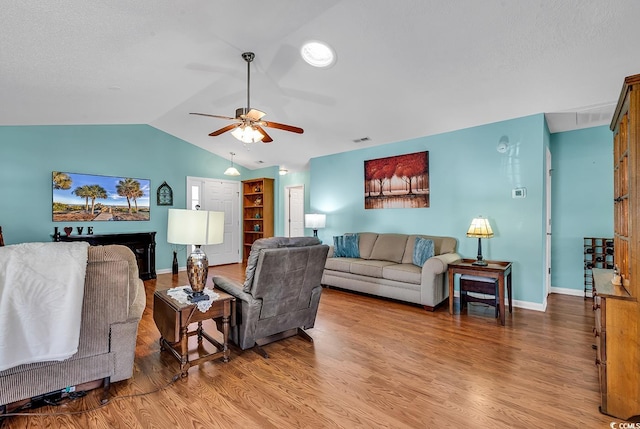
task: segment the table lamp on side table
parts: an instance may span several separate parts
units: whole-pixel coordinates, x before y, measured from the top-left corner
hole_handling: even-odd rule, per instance
[[[467,237],[478,238],[478,243],[477,260],[471,264],[473,265],[480,266],[488,266],[487,262],[483,260],[481,242],[481,238],[492,238],[494,234],[493,233],[491,226],[487,218],[478,217],[473,219],[469,228],[467,232]]]
[[[196,246],[187,259],[187,273],[191,289],[186,291],[191,302],[196,302],[209,299],[208,295],[203,292],[208,275],[208,259],[200,245],[223,244],[224,230],[224,212],[204,211],[180,209],[168,209],[168,222],[167,239],[169,243]]]
[[[314,237],[317,237],[318,228],[319,229],[325,228],[326,224],[326,214],[305,214],[305,227],[313,229]]]

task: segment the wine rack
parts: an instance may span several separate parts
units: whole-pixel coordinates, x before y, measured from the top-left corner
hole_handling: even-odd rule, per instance
[[[592,268],[614,269],[614,261],[614,242],[613,238],[590,237],[584,237],[584,294],[585,300],[593,291],[593,281]]]

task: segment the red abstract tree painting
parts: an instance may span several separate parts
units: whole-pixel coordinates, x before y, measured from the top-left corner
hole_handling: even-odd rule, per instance
[[[429,174],[428,151],[364,161],[365,209],[382,208],[416,208],[429,207]]]

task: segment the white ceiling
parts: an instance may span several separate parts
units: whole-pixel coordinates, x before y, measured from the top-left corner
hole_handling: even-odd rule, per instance
[[[236,162],[251,169],[279,164],[293,172],[304,168],[312,157],[377,145],[545,112],[552,132],[608,124],[625,76],[639,73],[640,0],[274,0],[270,1],[244,0],[122,0],[100,1],[74,0],[0,0],[0,125],[97,124],[148,124],[228,159],[234,150]],[[255,51],[251,77],[251,106],[267,112],[265,119],[303,127],[304,135],[269,129],[274,143],[243,146],[229,134],[209,138],[208,133],[229,124],[225,120],[188,115],[194,111],[234,117],[235,109],[246,105],[246,65],[240,53]],[[297,55],[301,44],[311,38],[326,41],[337,51],[337,63],[329,69],[313,69]],[[368,142],[354,143],[353,139],[369,137]]]

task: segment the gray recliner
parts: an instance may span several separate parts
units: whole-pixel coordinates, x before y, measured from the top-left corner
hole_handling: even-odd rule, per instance
[[[266,358],[268,354],[260,347],[271,342],[297,334],[308,340],[313,341],[303,330],[314,326],[322,289],[320,284],[328,252],[329,246],[321,244],[320,240],[314,237],[298,237],[294,238],[274,237],[256,240],[253,244],[247,263],[245,283],[241,284],[222,276],[213,276],[214,286],[236,297],[236,324],[231,327],[230,340],[243,350],[255,347],[256,351]]]

